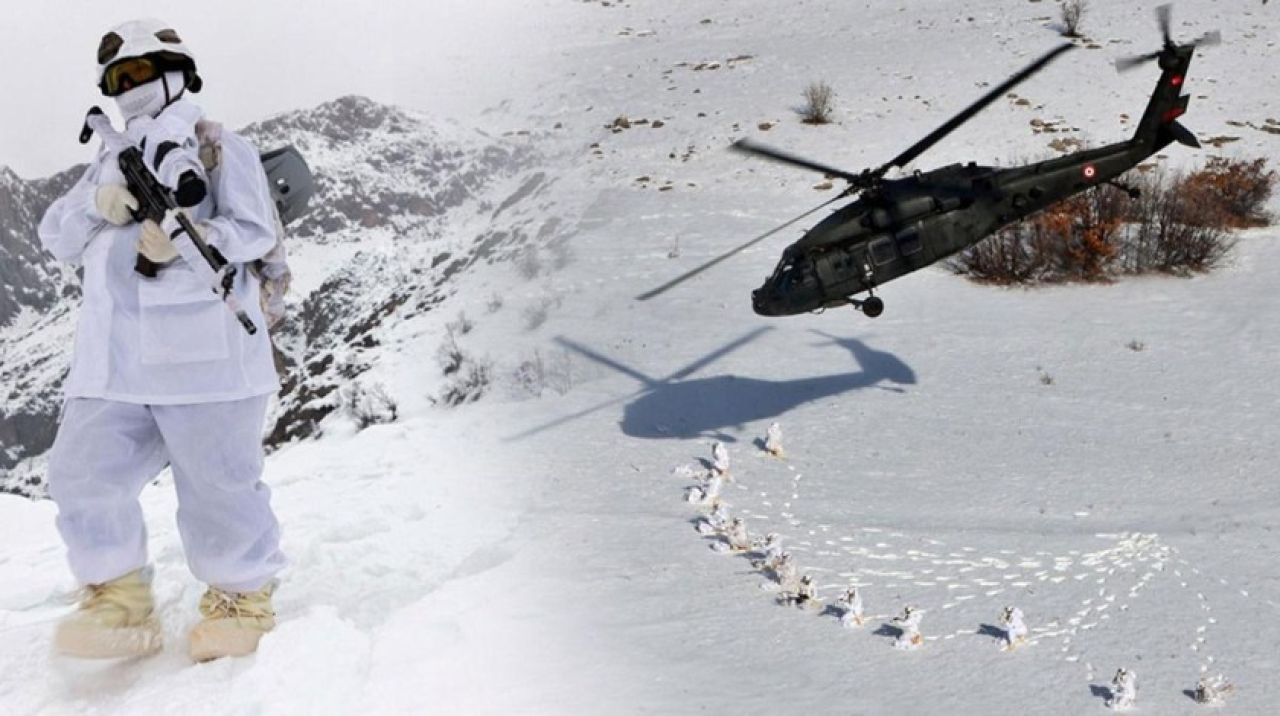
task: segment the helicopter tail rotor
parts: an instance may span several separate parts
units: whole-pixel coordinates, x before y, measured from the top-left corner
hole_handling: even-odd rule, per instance
[[[1171,28],[1172,5],[1167,3],[1156,7],[1156,14],[1165,47],[1173,46]]]
[[[1158,60],[1166,53],[1181,47],[1188,47],[1215,46],[1221,44],[1222,38],[1220,31],[1210,31],[1196,39],[1179,46],[1172,38],[1171,19],[1172,6],[1167,3],[1156,8],[1157,19],[1162,36],[1163,46],[1159,51],[1116,59],[1115,64],[1117,71],[1124,72],[1135,68],[1153,60]]]

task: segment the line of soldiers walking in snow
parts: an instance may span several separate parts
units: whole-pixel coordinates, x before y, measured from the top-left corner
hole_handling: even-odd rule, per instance
[[[722,497],[723,487],[733,480],[730,455],[724,444],[716,440],[712,446],[712,459],[705,469],[678,467],[675,473],[696,479],[698,484],[686,489],[686,500],[708,512],[695,523],[696,530],[704,536],[717,538],[710,548],[718,553],[750,556],[752,567],[771,579],[761,587],[777,593],[776,601],[780,604],[837,616],[842,627],[853,629],[863,626],[866,620],[863,594],[857,585],[850,585],[828,607],[819,599],[812,575],[802,574],[791,553],[784,549],[782,536],[774,531],[753,540],[743,518],[732,516]],[[893,642],[894,649],[910,651],[921,648],[926,643],[920,627],[926,610],[908,604],[901,613],[888,621],[897,633]],[[1006,605],[998,617],[1003,631],[1002,650],[1012,651],[1028,643],[1029,630],[1022,609]],[[1131,670],[1120,667],[1112,679],[1106,705],[1115,710],[1127,710],[1135,706],[1137,695],[1137,674]],[[1195,701],[1204,704],[1219,704],[1235,687],[1221,674],[1201,678],[1192,694]],[[775,422],[769,426],[765,439],[758,443],[770,457],[784,459],[781,426]]]

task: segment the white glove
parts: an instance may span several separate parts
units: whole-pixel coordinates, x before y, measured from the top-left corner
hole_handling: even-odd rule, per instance
[[[95,194],[95,206],[98,212],[105,220],[117,226],[123,226],[133,221],[131,210],[135,210],[140,206],[137,198],[132,195],[125,184],[113,183],[99,185]]]
[[[170,237],[175,236],[181,231],[181,225],[177,218],[180,212],[190,218],[185,209],[169,210],[160,224],[150,220],[144,221],[141,227],[137,248],[138,252],[154,263],[162,265],[170,262],[177,258],[179,254]],[[202,239],[206,233],[202,226],[191,223]]]

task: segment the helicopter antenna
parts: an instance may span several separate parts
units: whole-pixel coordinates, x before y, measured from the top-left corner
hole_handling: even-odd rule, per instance
[[[636,297],[636,300],[643,301],[653,298],[707,270],[803,219],[823,208],[845,197],[847,193],[843,192],[838,195],[765,233],[760,235],[741,245],[736,247],[656,288]]]

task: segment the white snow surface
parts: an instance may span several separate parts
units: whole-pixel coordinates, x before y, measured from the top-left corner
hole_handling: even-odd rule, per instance
[[[1212,275],[1025,290],[982,287],[932,268],[885,286],[886,315],[872,321],[848,310],[781,320],[754,317],[748,297],[799,227],[650,302],[633,297],[830,196],[809,188],[822,178],[726,153],[728,142],[744,135],[855,170],[889,158],[1053,44],[1054,3],[999,0],[851,3],[688,0],[681,3],[582,4],[549,36],[577,71],[541,97],[539,116],[564,122],[560,141],[582,157],[560,177],[549,213],[595,198],[578,225],[571,266],[531,283],[491,270],[432,314],[438,324],[460,307],[477,317],[494,291],[507,305],[469,337],[501,359],[539,348],[572,389],[524,401],[503,393],[454,411],[431,408],[421,396],[437,324],[402,327],[378,370],[405,407],[402,421],[289,446],[267,460],[291,563],[277,597],[281,623],[252,658],[191,666],[182,643],[202,588],[184,571],[167,480],[144,493],[168,646],[156,659],[113,665],[70,664],[49,656],[48,635],[69,585],[49,505],[0,496],[0,703],[8,713],[448,713],[452,714],[1101,713],[1117,667],[1142,673],[1141,713],[1199,713],[1189,694],[1204,672],[1230,674],[1232,713],[1273,713],[1280,700],[1275,643],[1280,642],[1275,425],[1280,424],[1280,384],[1273,378],[1280,310],[1273,298],[1280,247],[1274,229],[1245,232],[1230,264]],[[1093,3],[1083,28],[1102,48],[1072,52],[1016,91],[1031,107],[1000,101],[919,160],[922,169],[962,160],[1003,163],[1049,151],[1029,119],[1063,120],[1095,144],[1127,136],[1156,79],[1152,68],[1116,76],[1111,60],[1157,47],[1153,3]],[[1201,136],[1239,135],[1221,154],[1274,157],[1280,137],[1254,128],[1275,117],[1274,6],[1189,0],[1175,6],[1175,32],[1182,39],[1219,27],[1227,44],[1197,53],[1187,84],[1193,99],[1184,122]],[[735,469],[723,497],[756,538],[776,531],[827,603],[856,583],[866,603],[866,628],[842,630],[835,615],[780,606],[744,557],[715,554],[692,526],[701,511],[680,499],[716,439],[728,444]],[[837,125],[805,127],[793,112],[804,84],[827,79],[837,91]],[[910,603],[926,612],[921,650],[895,652],[889,620]],[[1031,630],[1025,647],[1002,653],[999,609],[1018,604]],[[768,458],[755,443],[776,419],[787,434],[787,459]],[[1184,167],[1213,152],[1170,147],[1167,162]],[[615,134],[604,128],[618,115],[651,120]],[[545,308],[546,322],[516,321],[522,304]]]
[[[284,528],[283,547],[291,559],[275,601],[282,619],[254,657],[193,665],[186,655],[185,633],[198,619],[195,608],[203,589],[186,570],[174,521],[176,503],[169,474],[144,492],[160,617],[165,625],[166,647],[158,657],[137,661],[86,663],[51,656],[48,638],[55,620],[71,608],[65,599],[75,587],[64,570],[52,503],[8,498],[0,502],[7,543],[0,564],[4,589],[0,594],[0,703],[5,714],[59,713],[479,713],[498,708],[542,710],[556,690],[557,670],[574,661],[575,632],[569,625],[528,605],[530,595],[509,563],[522,548],[518,533],[533,491],[529,477],[513,470],[510,450],[494,442],[485,426],[502,411],[477,408],[459,413],[441,412],[283,449],[268,460],[273,502]],[[519,675],[494,692],[491,681],[507,673]]]

